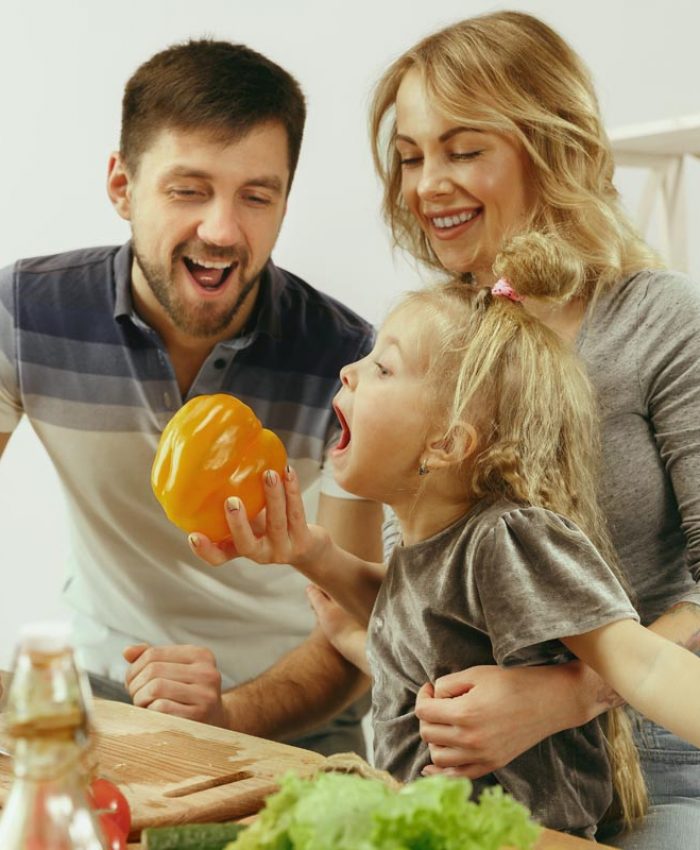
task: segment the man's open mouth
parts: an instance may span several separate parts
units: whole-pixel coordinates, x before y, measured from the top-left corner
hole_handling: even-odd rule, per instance
[[[206,260],[201,258],[195,259],[187,256],[183,256],[183,261],[189,273],[199,286],[208,291],[214,291],[218,289],[223,285],[230,274],[238,265],[238,260],[230,263]]]

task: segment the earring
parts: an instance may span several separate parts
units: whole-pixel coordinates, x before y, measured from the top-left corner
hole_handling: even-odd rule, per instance
[[[429,469],[426,461],[421,460],[419,467],[418,474],[422,477],[428,474],[430,470]]]

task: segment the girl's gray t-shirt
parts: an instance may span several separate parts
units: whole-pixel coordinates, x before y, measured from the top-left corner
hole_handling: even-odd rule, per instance
[[[429,749],[421,739],[415,711],[416,694],[422,685],[443,675],[477,665],[523,666],[562,663],[572,657],[558,638],[580,634],[621,619],[639,619],[622,587],[589,539],[570,521],[547,510],[501,501],[491,505],[480,503],[465,517],[432,538],[409,547],[395,546],[371,619],[368,634],[368,652],[373,678],[373,718],[376,764],[402,780],[413,780],[430,761]],[[596,720],[581,727],[549,737],[501,769],[474,784],[478,793],[485,785],[498,783],[529,807],[535,817],[549,827],[590,836],[611,802],[611,778],[600,721]]]

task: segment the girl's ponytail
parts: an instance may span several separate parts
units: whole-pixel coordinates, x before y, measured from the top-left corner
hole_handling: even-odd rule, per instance
[[[626,711],[622,706],[608,711],[603,718],[606,741],[611,770],[614,796],[611,805],[603,818],[602,823],[621,823],[627,829],[644,816],[648,807],[647,791],[639,760],[639,756],[633,734],[631,723]]]
[[[564,301],[584,292],[586,281],[586,268],[578,252],[574,251],[570,242],[553,233],[533,231],[511,238],[497,256],[492,270],[500,278],[504,278],[521,298],[531,297]],[[604,726],[613,782],[614,800],[603,821],[621,821],[627,829],[645,814],[648,802],[645,784],[629,718],[624,708],[618,707],[608,711],[604,719]],[[594,541],[626,589],[630,593],[628,583],[618,566],[616,557],[595,498],[594,479],[579,477],[579,486],[590,493],[580,492],[576,504],[578,516],[574,517]]]
[[[494,274],[498,277],[507,279],[513,288],[520,296],[554,300],[564,302],[583,291],[586,280],[586,269],[579,254],[561,236],[546,232],[532,231],[512,238],[503,247],[496,257],[493,267]]]

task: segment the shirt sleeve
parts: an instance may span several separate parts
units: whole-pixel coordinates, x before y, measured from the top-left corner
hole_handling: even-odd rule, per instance
[[[574,523],[552,512],[536,508],[522,508],[502,515],[482,541],[476,565],[477,587],[487,631],[491,639],[495,660],[504,666],[545,664],[571,657],[560,638],[581,634],[622,619],[639,619],[621,584],[592,543]]]
[[[11,433],[19,422],[23,412],[18,378],[14,297],[14,267],[7,267],[0,270],[0,433]]]
[[[660,456],[673,491],[686,544],[686,562],[696,585],[683,599],[700,605],[700,287],[680,274],[659,273],[650,277],[644,297],[640,300],[638,322],[639,329],[637,350],[640,387]]]

